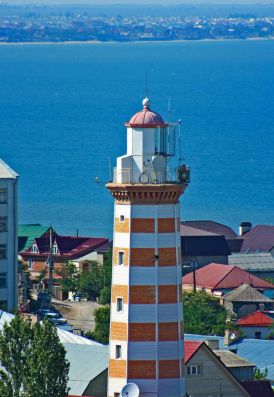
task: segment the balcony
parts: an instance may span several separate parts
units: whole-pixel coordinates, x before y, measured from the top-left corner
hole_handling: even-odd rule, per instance
[[[164,172],[160,172],[156,173],[152,167],[148,168],[143,172],[138,175],[133,177],[131,168],[119,168],[121,169],[114,168],[113,179],[113,183],[130,184],[144,184],[142,185],[151,184],[188,184],[190,181],[190,171],[189,167],[185,165],[182,165],[178,167],[173,169],[169,168]]]

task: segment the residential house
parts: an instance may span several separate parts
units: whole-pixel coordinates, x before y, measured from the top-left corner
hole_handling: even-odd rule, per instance
[[[269,382],[264,382],[264,387],[262,384],[260,391],[263,394],[250,394],[246,387],[242,377],[248,376],[248,385],[257,383],[253,379],[254,364],[240,358],[234,353],[227,351],[212,350],[204,341],[185,341],[186,386],[187,395],[193,397],[205,397],[214,396],[231,397],[250,396],[259,397],[274,396]]]
[[[210,263],[217,262],[217,263],[228,264],[228,257],[231,253],[230,249],[224,236],[222,235],[213,234],[213,233],[188,226],[181,222],[180,230],[181,234],[181,250],[183,269],[183,275],[191,271],[191,266],[195,263],[196,268],[200,268]]]
[[[251,285],[256,289],[263,292],[270,290],[274,290],[274,285],[266,281],[235,266],[212,263],[202,268],[201,268],[196,271],[196,286],[197,290],[202,290],[210,294],[220,297],[237,288],[245,283]],[[193,290],[194,285],[193,278],[193,273],[185,275],[182,279],[183,287],[185,291]]]
[[[39,238],[35,238],[30,248],[20,253],[23,259],[28,265],[28,269],[30,273],[30,277],[33,282],[35,289],[35,281],[44,269],[48,269],[47,262],[50,252],[50,246],[52,243],[52,254],[54,262],[54,270],[53,274],[54,284],[53,293],[56,298],[61,299],[67,299],[68,295],[62,291],[58,281],[62,277],[57,273],[61,271],[68,262],[73,262],[80,273],[86,271],[91,271],[93,266],[94,261],[98,261],[99,263],[103,263],[104,254],[111,249],[111,241],[106,238],[80,237],[74,236],[61,236],[54,232],[50,235],[48,232]],[[47,287],[49,280],[49,273],[47,272],[43,282],[45,287]]]
[[[234,253],[228,257],[228,263],[231,265],[237,266],[244,270],[256,275],[261,278],[270,277],[274,279],[274,256],[269,252],[257,252],[255,253]]]
[[[228,347],[224,342],[225,337],[211,336],[206,335],[184,334],[185,341],[199,341],[199,342],[218,339],[219,341],[220,349],[227,349],[235,353],[241,357],[255,364],[258,369],[263,370],[267,369],[267,378],[271,383],[274,387],[274,367],[273,363],[274,351],[274,345],[273,340],[253,339],[239,338],[241,339],[235,339],[235,342]],[[259,397],[264,397],[264,394],[259,394]]]
[[[274,311],[257,311],[248,315],[238,320],[237,323],[240,327],[246,338],[265,339],[274,339]]]
[[[205,233],[209,233],[213,235],[223,236],[228,246],[230,251],[235,253],[240,252],[243,241],[242,237],[237,235],[237,233],[230,227],[226,225],[213,221],[207,220],[197,221],[187,221],[181,222],[181,226],[193,229],[191,230],[196,230],[196,234],[201,236]],[[217,260],[213,260],[207,263],[213,262],[222,263],[224,262]]]
[[[219,358],[228,370],[240,381],[254,381],[254,373],[256,366],[252,363],[229,350],[220,350],[218,345],[218,348],[213,350],[214,352]],[[210,346],[209,341],[206,341],[206,343]]]
[[[242,253],[247,253],[270,252],[274,257],[274,226],[268,225],[257,225],[252,228],[241,237],[244,239],[241,250]]]
[[[18,250],[17,239],[18,211],[18,174],[9,167],[5,162],[0,159],[0,309],[6,309],[12,311],[16,309],[18,304],[18,267],[17,254]]]
[[[258,310],[274,310],[274,301],[261,293],[254,288],[247,284],[242,284],[242,285],[223,296],[220,301],[224,306],[231,314],[233,318],[233,316],[240,318]]]

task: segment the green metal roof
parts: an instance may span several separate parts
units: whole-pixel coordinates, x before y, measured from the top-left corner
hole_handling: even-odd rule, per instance
[[[48,226],[43,226],[40,224],[22,224],[24,225],[19,225],[18,230],[18,248],[19,252],[23,251],[31,247],[33,240],[40,237],[48,231],[50,227]]]

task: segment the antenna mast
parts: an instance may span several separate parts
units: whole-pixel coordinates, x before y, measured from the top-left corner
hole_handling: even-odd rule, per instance
[[[168,104],[168,112],[169,122],[171,122],[171,98],[169,95]]]
[[[148,71],[146,68],[145,77],[145,97],[147,98],[149,93],[148,92]]]
[[[179,127],[179,137],[178,135],[179,143],[179,163],[181,166],[182,160],[182,155],[181,140],[181,126],[182,122],[180,118],[178,121]]]

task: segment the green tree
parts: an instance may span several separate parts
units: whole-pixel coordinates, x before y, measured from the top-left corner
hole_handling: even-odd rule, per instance
[[[223,335],[226,328],[226,323],[227,313],[224,307],[219,304],[219,300],[211,296],[204,292],[200,291],[195,293],[193,292],[184,292],[184,324],[186,333],[192,333],[208,335]]]
[[[267,368],[263,369],[256,368],[254,374],[254,380],[266,380],[268,373],[268,372]]]
[[[41,287],[42,281],[44,280],[47,274],[47,269],[45,266],[45,268],[41,270],[39,274],[36,278],[35,280],[39,287],[40,289]]]
[[[80,285],[79,287],[80,282],[79,280],[80,276],[75,264],[72,262],[69,262],[65,263],[61,270],[56,270],[56,273],[61,276],[60,283],[64,292],[69,292],[71,291],[74,295],[78,293],[80,290]]]
[[[68,381],[69,364],[65,357],[66,353],[63,345],[58,340],[57,329],[48,320],[43,323],[37,323],[34,327],[33,337],[31,346],[32,350],[27,363],[27,369],[28,367],[25,386],[27,396],[34,397],[67,397],[68,393],[67,385]]]
[[[95,330],[92,332],[87,332],[86,335],[87,337],[100,343],[107,344],[108,344],[109,340],[110,315],[110,308],[109,306],[106,306],[98,308],[94,311],[95,323]]]
[[[100,267],[101,265],[96,262],[94,263],[93,264],[92,271],[90,272],[84,272],[80,275],[79,280],[79,290],[81,294],[89,300],[96,300],[97,297],[99,297],[101,288],[102,288],[102,281],[100,277]]]
[[[31,341],[33,337],[33,329],[29,320],[25,321],[20,316],[15,316],[15,317],[10,324],[6,323],[4,324],[3,329],[0,333],[0,361],[4,370],[0,370],[0,395],[10,397],[18,397],[22,396],[21,392],[25,379],[25,373],[27,366],[29,356],[31,353]]]
[[[110,249],[104,256],[104,262],[103,264],[101,278],[102,276],[102,283],[103,287],[100,291],[100,298],[99,300],[101,304],[110,304],[111,298],[111,292],[112,272],[112,252]]]
[[[72,291],[74,294],[79,293],[89,300],[95,300],[99,297],[100,303],[105,304],[110,303],[111,287],[112,265],[112,252],[110,251],[104,255],[104,262],[102,264],[97,261],[92,261],[92,271],[85,271],[80,274],[74,263],[69,262],[64,265],[62,270],[56,272],[63,278],[60,281],[62,288],[65,292]]]
[[[67,383],[68,379],[69,364],[65,356],[66,352],[63,346],[59,340],[56,328],[51,323],[47,322],[42,324],[38,323],[32,326],[30,320],[24,320],[17,315],[9,324],[5,323],[3,329],[0,333],[0,361],[3,368],[0,372],[0,393],[1,397],[66,397],[68,393]]]
[[[99,303],[103,305],[109,304],[111,299],[111,287],[107,287],[109,286],[102,288],[100,291]]]

